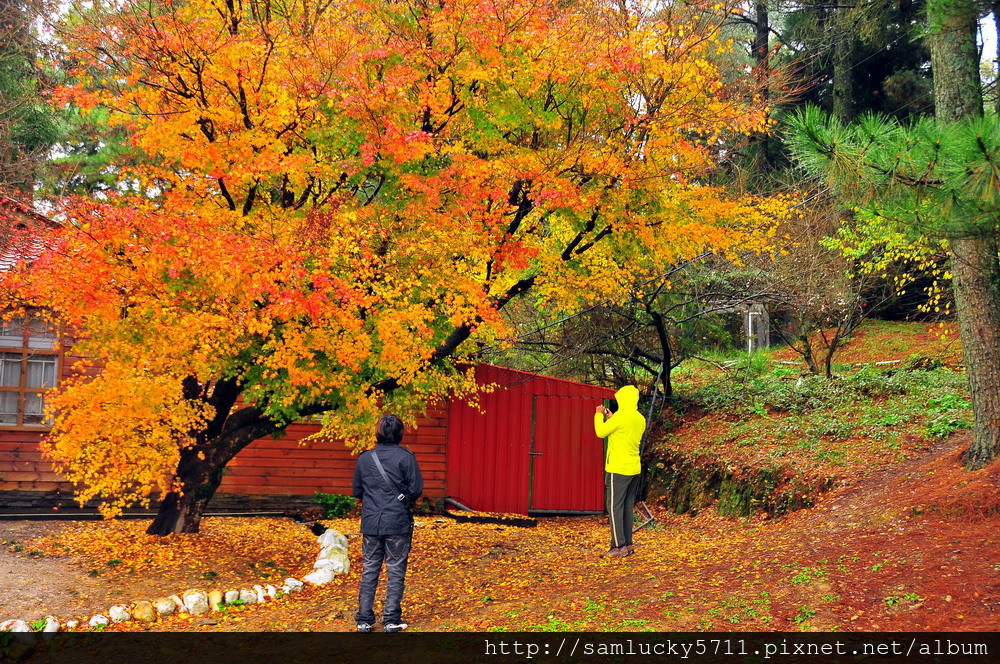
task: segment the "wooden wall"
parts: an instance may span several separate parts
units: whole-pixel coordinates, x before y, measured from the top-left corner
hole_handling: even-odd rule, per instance
[[[302,441],[320,428],[316,423],[290,424],[284,437],[259,439],[240,452],[228,466],[218,493],[221,502],[228,495],[277,496],[311,496],[317,489],[326,493],[350,494],[356,456],[339,441],[333,440]],[[5,506],[4,492],[17,492],[21,501],[24,493],[60,495],[64,500],[72,495],[72,485],[60,479],[48,461],[42,459],[38,444],[44,434],[38,431],[0,430],[0,508]],[[446,451],[448,405],[431,406],[426,415],[405,431],[403,444],[415,453],[425,481],[425,497],[443,497],[445,493]]]
[[[39,427],[16,427],[0,428],[0,492],[14,491],[60,492],[71,495],[73,485],[62,480],[53,469],[51,463],[42,459],[38,444],[48,431]],[[80,357],[64,353],[59,357],[59,382],[80,374],[71,369]],[[0,494],[0,507],[4,504],[3,498]],[[91,368],[87,373],[95,371]]]
[[[317,489],[326,493],[350,494],[356,456],[337,440],[303,441],[319,429],[316,424],[300,423],[289,425],[284,437],[259,439],[240,452],[227,467],[219,493],[254,495],[312,495]],[[446,404],[430,408],[425,416],[417,421],[417,428],[407,428],[404,434],[403,444],[415,454],[424,479],[426,496],[440,497],[445,495],[445,458],[448,410]]]
[[[50,463],[42,460],[38,444],[43,434],[35,432],[19,430],[0,431],[0,491],[38,491],[47,492],[59,490],[67,491],[72,487],[61,479],[53,470]],[[0,505],[4,500],[0,495]]]

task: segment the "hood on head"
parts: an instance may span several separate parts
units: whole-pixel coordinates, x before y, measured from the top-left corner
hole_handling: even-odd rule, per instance
[[[626,385],[619,389],[615,394],[615,399],[618,405],[618,410],[637,410],[639,395],[638,389],[632,385]]]

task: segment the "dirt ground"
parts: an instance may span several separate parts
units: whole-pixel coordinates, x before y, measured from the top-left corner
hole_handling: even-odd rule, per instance
[[[214,526],[214,539],[230,542],[222,550],[206,553],[204,558],[192,563],[190,551],[175,550],[167,559],[175,562],[159,564],[155,569],[128,568],[137,563],[135,551],[105,551],[96,558],[77,555],[53,544],[52,539],[62,536],[73,542],[73,533],[99,533],[113,523],[140,541],[147,521],[140,519],[118,522],[42,520],[26,521],[0,521],[0,620],[21,619],[29,622],[51,615],[64,622],[69,619],[85,619],[97,613],[106,615],[110,606],[182,593],[187,589],[237,588],[266,583],[278,584],[287,575],[302,575],[310,569],[316,553],[315,536],[302,525],[285,518],[262,542],[241,531],[238,520],[222,518],[225,527]],[[274,547],[287,552],[287,560],[294,560],[295,570],[260,568],[255,564],[274,556]],[[164,549],[186,549],[184,542],[163,542]],[[253,523],[263,523],[265,531],[277,521],[273,519],[253,519]],[[113,560],[118,557],[131,559],[129,563]],[[211,570],[211,581],[206,579],[206,570]],[[123,562],[112,569],[110,563]]]
[[[0,521],[0,542],[11,542],[15,544],[0,546],[0,620],[19,619],[30,621],[49,615],[64,617],[104,611],[113,604],[128,600],[130,589],[117,584],[109,584],[103,579],[88,576],[86,564],[76,559],[32,556],[30,548],[15,552],[16,544],[32,538],[55,534],[73,525],[69,522],[40,521]]]

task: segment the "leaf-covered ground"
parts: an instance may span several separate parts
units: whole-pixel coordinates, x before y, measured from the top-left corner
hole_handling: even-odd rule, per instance
[[[839,477],[830,491],[816,495],[816,505],[778,518],[725,518],[708,508],[694,516],[673,514],[654,504],[657,522],[636,534],[636,555],[622,559],[598,559],[607,546],[607,523],[604,517],[541,518],[535,528],[463,523],[442,517],[418,517],[403,613],[414,630],[776,631],[799,630],[880,631],[994,631],[1000,614],[1000,554],[993,543],[1000,524],[1000,462],[976,473],[963,470],[958,455],[972,440],[962,421],[970,417],[960,377],[946,368],[844,378],[806,393],[825,391],[828,410],[797,406],[800,396],[771,364],[739,388],[758,401],[723,393],[723,380],[713,393],[724,410],[686,417],[667,442],[675,448],[727,456],[734,462],[791,458],[803,472]],[[90,598],[92,611],[106,610],[111,592],[116,601],[146,599],[191,588],[224,589],[271,583],[309,572],[319,546],[309,529],[288,519],[206,518],[201,534],[155,538],[144,536],[145,520],[50,525],[56,535],[5,541],[4,552],[38,564],[60,560],[90,581],[101,580],[107,590]],[[179,616],[151,626],[123,623],[112,630],[352,630],[361,553],[357,517],[326,522],[350,537],[353,569],[328,586],[312,588],[265,605],[234,606],[206,617]],[[876,323],[867,327],[845,352],[850,361],[905,360],[911,347],[938,359],[955,351],[954,341],[942,341],[925,325]],[[26,620],[50,614],[52,606],[38,605]],[[824,421],[844,429],[824,429]]]
[[[962,351],[957,322],[919,323],[901,321],[883,321],[874,319],[866,321],[858,327],[842,349],[834,355],[834,363],[865,363],[903,361],[912,355],[937,359],[948,367],[963,364]],[[802,357],[786,347],[774,353],[774,359],[785,361],[800,361]],[[818,336],[813,347],[821,347]]]
[[[636,534],[636,555],[623,559],[598,559],[607,539],[606,520],[596,517],[541,519],[537,528],[514,528],[489,524],[458,524],[449,519],[422,516],[415,534],[404,612],[414,630],[598,630],[602,631],[747,630],[993,630],[1000,605],[1000,557],[992,543],[1000,518],[997,513],[999,466],[970,474],[961,469],[957,454],[969,441],[966,433],[919,456],[829,493],[817,506],[774,520],[723,519],[708,511],[695,518],[660,514],[658,522]],[[203,533],[159,545],[184,553],[151,556],[140,521],[102,522],[56,538],[26,542],[49,555],[84,556],[85,565],[97,565],[113,551],[120,563],[100,572],[109,582],[133,588],[137,599],[187,589],[169,585],[170,569],[218,574],[197,584],[204,589],[224,588],[281,576],[285,567],[298,577],[308,570],[316,551],[315,539],[304,526],[286,519],[212,518],[205,521]],[[205,618],[179,617],[146,628],[129,622],[111,629],[194,630],[352,630],[359,568],[358,520],[353,518],[327,522],[351,538],[353,572],[324,587],[314,587],[264,606],[231,607]],[[255,568],[245,562],[252,551],[260,557]]]

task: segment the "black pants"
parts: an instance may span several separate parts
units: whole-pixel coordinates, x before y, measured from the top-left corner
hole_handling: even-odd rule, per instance
[[[623,475],[605,472],[606,507],[609,516],[611,535],[611,548],[618,548],[632,544],[632,538],[634,522],[634,510],[639,482],[639,475]]]
[[[375,616],[373,608],[379,578],[383,562],[385,563],[387,580],[383,619],[383,624],[398,623],[401,619],[401,603],[405,585],[405,577],[412,537],[412,533],[382,536],[363,534],[363,568],[359,585],[359,607],[355,617],[358,623],[375,624]]]

